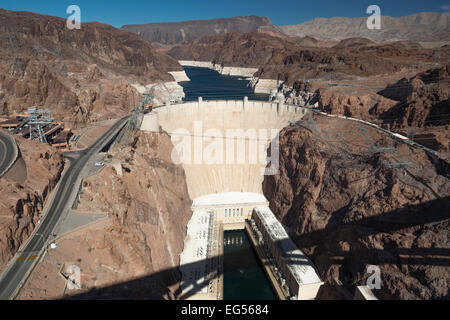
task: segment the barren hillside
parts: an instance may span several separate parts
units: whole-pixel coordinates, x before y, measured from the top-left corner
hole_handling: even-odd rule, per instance
[[[369,275],[366,271],[368,265],[377,265],[381,270],[382,288],[373,292],[381,299],[449,299],[450,272],[448,267],[450,186],[448,163],[434,159],[421,150],[408,147],[369,127],[346,120],[317,117],[310,121],[301,121],[298,126],[285,128],[280,135],[280,171],[277,175],[265,177],[263,187],[265,196],[270,200],[270,207],[287,228],[297,244],[313,261],[327,284],[343,283],[350,291],[357,285],[364,285]]]
[[[264,33],[277,36],[284,36],[280,29],[273,25],[267,17],[250,16],[240,17],[226,18],[207,20],[184,21],[180,22],[164,23],[152,23],[141,25],[126,25],[121,28],[124,30],[129,31],[139,35],[151,43],[157,46],[182,44],[202,37],[208,35],[222,34],[234,32],[239,32],[243,33],[254,32]]]
[[[308,36],[327,38],[343,39],[354,37],[364,37],[378,42],[382,42],[402,40],[427,41],[450,41],[450,13],[423,12],[421,13],[396,18],[388,16],[381,16],[381,30],[369,30],[366,23],[369,16],[360,18],[345,18],[341,17],[331,18],[318,18],[301,24],[284,26],[279,28],[288,35],[301,37]]]
[[[156,51],[143,39],[131,33],[100,23],[83,23],[80,30],[68,30],[65,19],[26,12],[0,11],[0,114],[7,114],[24,111],[31,106],[45,107],[53,110],[56,118],[68,120],[85,121],[98,119],[102,116],[123,115],[137,103],[137,94],[130,84],[135,83],[147,84],[152,82],[174,80],[168,71],[182,70],[181,66],[173,59]]]

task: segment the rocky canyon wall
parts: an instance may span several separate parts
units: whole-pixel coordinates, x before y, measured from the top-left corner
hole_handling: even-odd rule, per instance
[[[45,202],[57,183],[64,167],[64,161],[62,155],[47,145],[17,137],[16,136],[19,148],[19,157],[16,162],[0,180],[0,231],[0,272],[3,271],[8,261],[12,258],[19,248],[28,238],[37,224],[43,211]]]
[[[285,128],[280,134],[280,170],[277,175],[265,177],[263,185],[264,194],[269,201],[271,209],[288,229],[295,242],[311,258],[328,286],[340,282],[350,291],[357,285],[364,285],[371,273],[367,273],[368,265],[380,267],[382,288],[373,292],[381,299],[449,299],[448,289],[450,274],[448,269],[449,229],[450,182],[448,164],[431,156],[423,151],[395,141],[378,131],[346,120],[316,117],[311,119],[299,122],[297,126]]]
[[[187,223],[192,213],[190,209],[191,203],[187,190],[183,167],[173,164],[170,156],[173,146],[167,133],[155,134],[140,132],[135,137],[132,145],[127,152],[127,164],[123,165],[122,175],[112,167],[107,167],[99,173],[84,180],[79,206],[77,210],[83,212],[106,212],[111,220],[110,225],[94,231],[88,229],[75,239],[74,250],[78,256],[84,253],[91,258],[82,260],[81,266],[84,270],[82,279],[83,283],[83,290],[69,294],[82,299],[100,299],[114,297],[114,299],[175,299],[178,291],[181,275],[178,269],[179,257],[183,247]],[[112,272],[101,271],[103,265],[107,265]]]
[[[83,23],[81,30],[68,30],[65,19],[26,12],[19,12],[0,10],[1,33],[0,50],[0,114],[7,115],[25,111],[32,106],[51,109],[56,119],[71,122],[75,127],[80,123],[116,118],[124,115],[136,106],[139,100],[138,93],[131,85],[137,83],[143,86],[150,83],[174,81],[174,77],[169,72],[183,72],[182,67],[172,58],[155,50],[150,44],[137,35],[100,23]]]

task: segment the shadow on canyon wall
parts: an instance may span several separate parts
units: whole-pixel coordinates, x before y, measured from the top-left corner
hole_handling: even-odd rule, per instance
[[[362,219],[357,222],[341,223],[337,217],[331,220],[325,229],[301,235],[294,241],[305,246],[317,245],[332,232],[349,226],[363,229],[362,235],[399,232],[403,229],[419,226],[439,224],[450,218],[450,196],[414,206],[409,206],[377,216]],[[124,299],[161,299],[173,296],[166,287],[178,285],[181,273],[178,268],[170,268],[139,278],[101,288],[94,288],[86,292],[76,294],[65,298],[73,300],[94,300],[99,299],[103,300]],[[365,265],[369,264],[380,265],[386,263],[393,263],[399,265],[450,266],[450,249],[444,248],[387,248],[383,249],[367,249],[360,258]],[[187,299],[209,285],[208,281],[197,283],[189,291],[181,293],[179,289],[175,294],[178,299]],[[294,263],[305,265],[309,263],[304,256],[294,255],[289,257]],[[217,263],[217,259],[223,256],[217,257],[193,263],[192,266]],[[344,259],[335,258],[333,263],[340,264],[347,263]],[[161,280],[166,285],[165,290],[161,290]],[[343,238],[342,241],[351,240]]]

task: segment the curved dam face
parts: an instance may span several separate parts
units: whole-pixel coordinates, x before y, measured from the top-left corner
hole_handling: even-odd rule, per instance
[[[175,148],[172,154],[172,160],[182,164],[185,170],[189,195],[193,199],[210,194],[232,192],[246,192],[262,194],[262,184],[265,174],[275,174],[278,168],[278,132],[292,121],[296,121],[304,117],[309,109],[301,107],[268,102],[241,100],[227,100],[203,101],[200,97],[198,101],[160,107],[145,116],[140,130],[149,131],[154,131],[159,125],[170,134]],[[274,142],[268,159],[268,148],[271,142]],[[271,170],[264,170],[270,161]]]

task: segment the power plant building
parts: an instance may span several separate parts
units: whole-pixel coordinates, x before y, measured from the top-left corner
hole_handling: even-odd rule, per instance
[[[298,249],[294,242],[290,239],[284,228],[272,212],[269,207],[258,207],[253,209],[252,220],[258,231],[260,245],[263,245],[277,267],[285,285],[290,293],[291,299],[308,300],[315,299],[322,284],[323,284],[314,265],[304,253]]]

